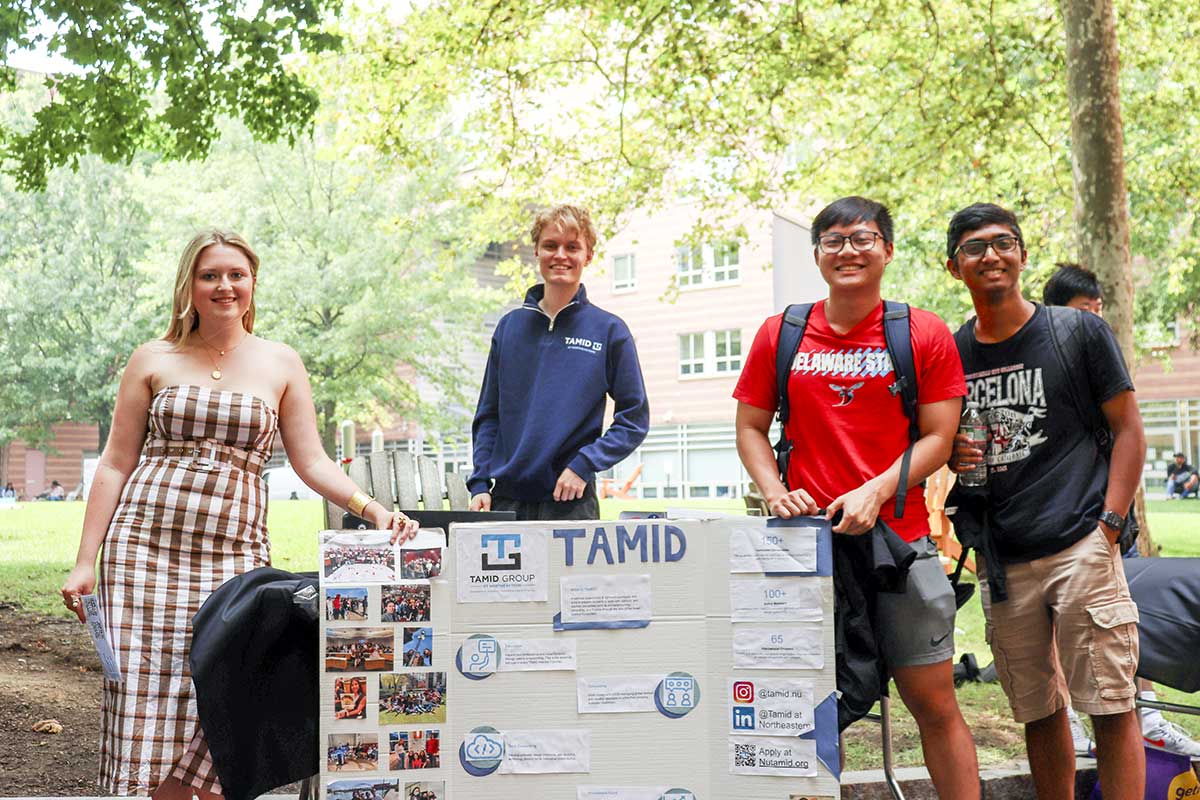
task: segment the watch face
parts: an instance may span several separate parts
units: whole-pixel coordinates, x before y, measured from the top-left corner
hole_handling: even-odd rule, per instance
[[[1100,515],[1099,520],[1114,529],[1120,530],[1124,524],[1124,518],[1112,511],[1105,511]]]

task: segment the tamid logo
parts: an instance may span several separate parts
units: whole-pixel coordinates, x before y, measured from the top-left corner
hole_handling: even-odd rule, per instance
[[[521,570],[521,555],[519,551],[521,546],[521,535],[516,533],[488,534],[481,534],[480,543],[483,549],[481,556],[481,566],[484,571],[510,571]],[[494,551],[494,556],[489,554]]]
[[[755,714],[753,706],[736,706],[732,708],[732,725],[735,730],[755,730]]]
[[[599,341],[593,341],[589,339],[565,336],[564,343],[568,349],[572,349],[585,350],[597,353],[601,352],[603,347],[603,343]]]
[[[733,698],[735,703],[753,703],[755,695],[755,688],[753,683],[749,681],[735,681],[733,685]]]

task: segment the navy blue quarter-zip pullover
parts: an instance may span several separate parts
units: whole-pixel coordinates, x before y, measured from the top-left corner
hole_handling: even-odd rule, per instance
[[[552,319],[538,306],[545,288],[539,284],[528,290],[524,305],[504,316],[495,328],[473,427],[473,472],[467,484],[472,496],[483,492],[524,502],[551,502],[557,478],[567,466],[587,482],[631,454],[646,436],[649,425],[648,401],[633,338],[622,319],[589,303],[582,284],[569,304]],[[606,395],[612,396],[616,408],[610,428],[601,436]]]

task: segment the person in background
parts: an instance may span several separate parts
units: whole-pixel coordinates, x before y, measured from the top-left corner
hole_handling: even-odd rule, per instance
[[[1065,306],[1103,316],[1103,299],[1102,288],[1099,281],[1093,272],[1077,264],[1064,262],[1056,264],[1057,268],[1043,288],[1043,303],[1048,306]]]
[[[1091,313],[1103,318],[1103,294],[1100,282],[1092,271],[1073,263],[1059,263],[1044,288],[1043,299],[1045,305],[1065,306]],[[1200,759],[1200,744],[1182,727],[1166,719],[1157,708],[1141,708],[1140,719],[1143,738],[1148,745],[1170,752]],[[1095,744],[1079,714],[1068,704],[1067,715],[1076,755],[1093,756]],[[1153,684],[1144,678],[1136,678],[1139,699],[1152,701],[1158,700]],[[1136,545],[1123,554],[1125,558],[1136,558],[1139,554]],[[1172,499],[1171,467],[1168,467],[1168,499]],[[1192,476],[1192,489],[1195,494],[1195,484],[1200,481],[1189,466]],[[1176,453],[1176,463],[1181,462],[1182,453]]]
[[[1192,465],[1186,461],[1186,455],[1181,452],[1175,452],[1172,463],[1167,467],[1166,493],[1168,500],[1197,497],[1200,486],[1200,476]]]

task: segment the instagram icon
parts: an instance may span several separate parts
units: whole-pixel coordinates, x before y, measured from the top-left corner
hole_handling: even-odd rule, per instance
[[[733,684],[733,698],[735,703],[751,703],[754,701],[755,691],[754,684],[749,681],[735,681]]]

